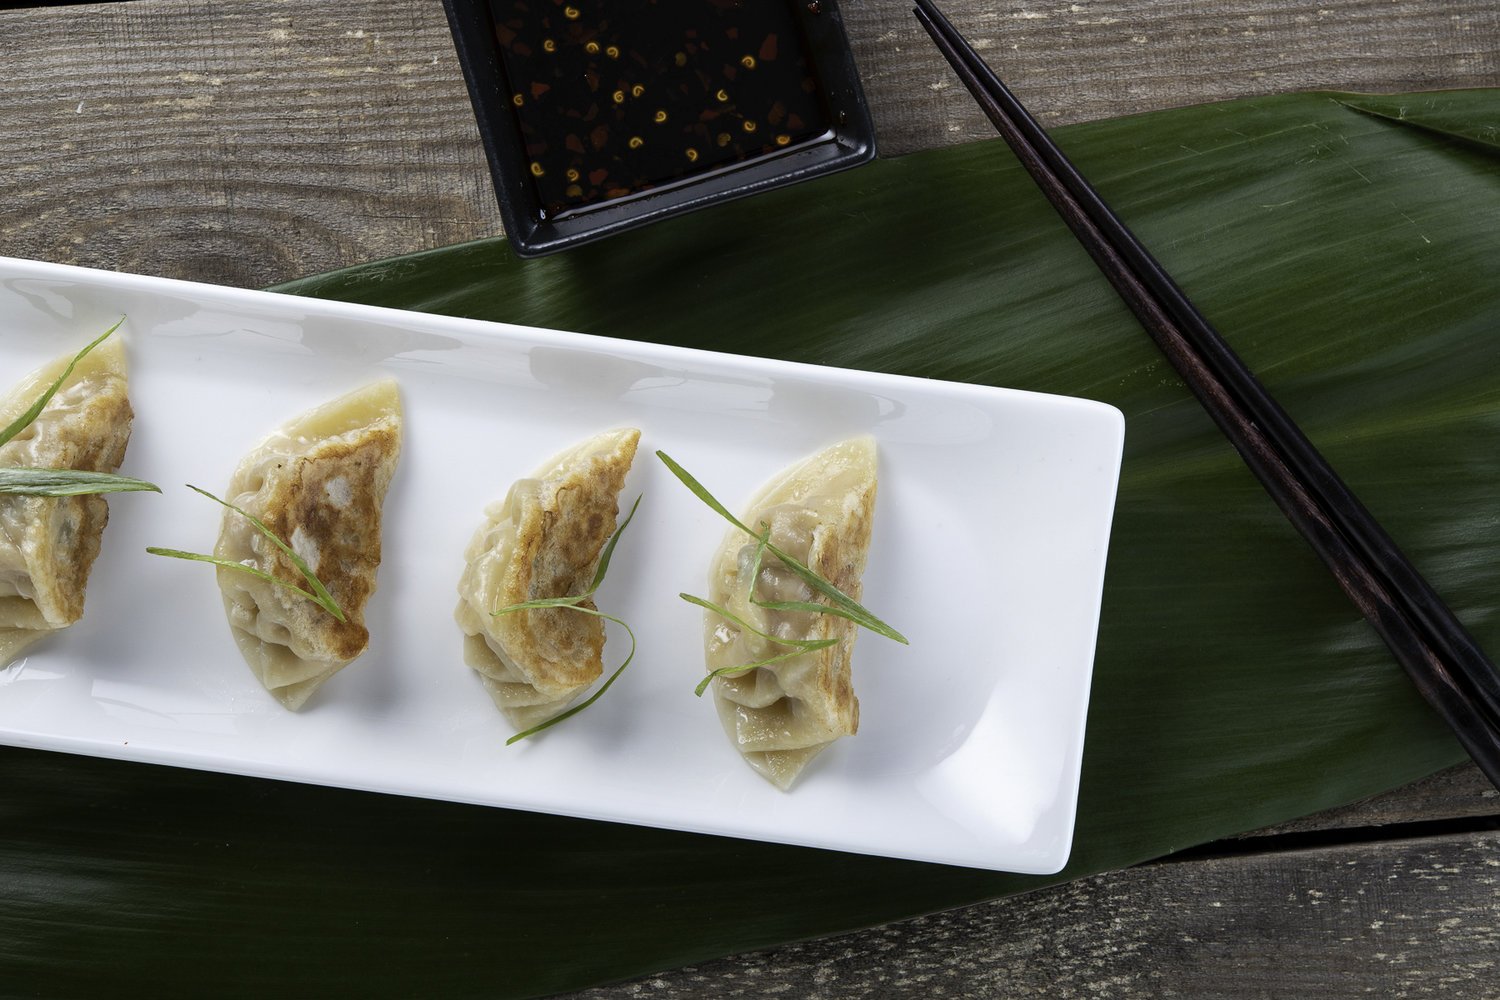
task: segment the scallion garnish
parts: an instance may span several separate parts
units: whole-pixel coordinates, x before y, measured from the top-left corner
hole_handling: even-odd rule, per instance
[[[139,491],[161,492],[156,485],[141,480],[95,471],[37,468],[0,468],[0,494],[58,497]],[[61,374],[30,407],[0,432],[0,448],[10,441],[35,421],[77,366],[89,353],[117,330],[124,322],[124,316],[74,356]]]
[[[594,609],[578,606],[584,601],[592,597],[602,584],[618,540],[634,516],[642,498],[638,496],[624,520],[620,523],[605,544],[589,587],[584,593],[560,597],[542,598],[507,606],[491,612],[493,617],[528,610],[553,608],[574,610],[610,621],[623,627],[630,637],[631,649],[624,661],[588,699],[545,721],[512,736],[505,742],[508,746],[551,727],[581,712],[599,699],[630,664],[637,649],[636,637],[628,624],[619,618]]]
[[[799,640],[782,637],[767,633],[757,628],[727,609],[708,600],[682,592],[679,597],[687,602],[711,611],[758,636],[777,643],[811,650],[823,648],[837,643],[836,639]]]
[[[828,614],[847,619],[860,626],[904,644],[910,644],[906,638],[818,574],[770,541],[770,527],[764,524],[761,532],[754,531],[732,515],[709,491],[681,466],[662,451],[657,451],[657,455],[675,476],[696,496],[735,527],[758,540],[751,571],[749,600],[753,605],[770,610]],[[756,668],[769,666],[836,644],[836,639],[794,640],[770,634],[758,629],[721,606],[683,592],[681,599],[712,612],[768,641],[793,648],[786,652],[759,661],[717,669],[707,674],[696,687],[695,694],[701,697],[715,677],[740,675]],[[760,601],[754,595],[763,556],[768,551],[814,591],[828,598],[832,604],[798,601]]]
[[[83,358],[112,334],[124,323],[124,316],[102,334],[79,351],[69,363],[61,374],[32,406],[18,417],[0,433],[0,446],[6,444],[35,420]]]
[[[680,597],[687,602],[713,612],[746,630],[775,643],[795,647],[789,651],[760,661],[721,668],[706,674],[695,689],[695,695],[701,697],[714,678],[724,676],[737,676],[759,667],[771,665],[813,651],[835,645],[838,640],[833,638],[813,640],[797,640],[776,636],[762,631],[720,605],[686,593],[680,593]]]
[[[715,678],[737,676],[761,667],[768,667],[806,654],[810,650],[804,649],[794,649],[762,660],[717,669],[707,674],[695,688],[695,695],[701,697]],[[836,644],[837,640],[830,639],[818,641],[822,644],[813,648],[821,648]]]
[[[56,497],[139,491],[161,492],[156,485],[145,481],[106,473],[77,470],[39,468],[0,468],[0,494]]]
[[[910,644],[905,637],[807,566],[738,520],[689,473],[662,451],[656,451],[658,456],[684,485],[710,507],[739,529],[757,540],[763,540],[765,548],[813,590],[834,602],[828,605],[805,602],[761,602],[752,598],[753,603],[774,610],[808,611],[846,618],[860,626],[904,644]]]
[[[189,483],[188,488],[243,516],[263,535],[287,555],[309,586],[310,590],[304,589],[248,564],[208,555],[158,547],[148,547],[146,551],[154,555],[204,562],[257,577],[297,593],[316,603],[341,623],[347,620],[345,615],[330,593],[302,558],[293,549],[258,518],[243,509]]]
[[[586,700],[539,724],[512,736],[505,742],[508,746],[553,726],[581,712],[600,698],[629,665],[637,648],[636,639],[628,624],[619,618],[599,611],[570,604],[528,602],[503,608],[493,614],[498,615],[527,609],[531,607],[566,607],[614,622],[622,626],[630,637],[631,649],[626,658],[597,691]]]

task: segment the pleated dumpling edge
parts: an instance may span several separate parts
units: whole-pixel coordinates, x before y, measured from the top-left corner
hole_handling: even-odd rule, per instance
[[[635,456],[641,432],[635,428],[620,428],[597,434],[547,460],[532,476],[515,481],[502,501],[491,504],[465,551],[465,565],[458,586],[459,600],[454,617],[464,634],[464,661],[477,673],[488,695],[518,730],[527,730],[560,713],[601,675],[605,630],[600,618],[563,608],[534,609],[496,616],[496,610],[540,598],[574,596],[586,591],[618,515],[620,493]],[[578,605],[596,611],[591,598]]]
[[[770,610],[751,601],[752,592],[760,601],[816,601],[813,590],[771,556],[763,559],[756,579],[750,579],[757,542],[735,527],[730,529],[710,565],[709,599],[765,633],[803,641],[833,639],[835,644],[737,675],[716,678],[713,687],[715,705],[728,738],[752,768],[783,791],[790,788],[810,761],[837,739],[858,732],[859,704],[852,685],[851,664],[858,626],[836,615]],[[873,436],[861,436],[837,443],[781,472],[751,499],[741,520],[755,531],[769,525],[771,542],[857,602],[870,543],[877,486],[877,447]],[[744,629],[714,612],[705,612],[705,658],[708,671],[764,660],[791,650]]]
[[[83,614],[88,578],[100,550],[109,515],[105,496],[38,497],[0,496],[0,669],[7,665],[35,642],[77,621]],[[57,468],[114,473],[122,464],[134,421],[128,394],[128,370],[123,342],[115,337],[95,347],[77,363],[36,419],[0,448],[0,467]],[[0,400],[0,426],[6,426],[27,411],[64,372],[77,355],[69,353],[33,371]]]

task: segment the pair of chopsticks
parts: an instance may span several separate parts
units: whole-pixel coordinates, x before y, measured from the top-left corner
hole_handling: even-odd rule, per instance
[[[1500,789],[1500,674],[1452,612],[1301,431],[1165,271],[1117,217],[1026,110],[930,0],[916,0],[915,15],[1039,187],[1273,499],[1332,572],[1343,590],[1383,639],[1425,699],[1446,722],[1490,781]]]

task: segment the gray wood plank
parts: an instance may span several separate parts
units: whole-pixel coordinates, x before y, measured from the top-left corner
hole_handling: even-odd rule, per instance
[[[812,1000],[939,998],[945,997],[1152,998],[1182,997],[1197,1000],[1264,1000],[1270,998],[1440,997],[1465,1000],[1500,997],[1500,834],[1485,833],[1142,866],[1026,896],[1006,899],[844,936],[791,945],[570,995],[575,1000],[790,996]]]
[[[355,5],[329,2],[139,0],[129,3],[0,12],[0,231],[8,254],[249,287],[498,233],[500,225],[476,130],[440,5],[433,0],[375,0]],[[1314,87],[1381,89],[1500,84],[1500,10],[1489,0],[1212,0],[1120,0],[1075,3],[1029,0],[950,0],[949,10],[1047,123],[1060,123],[1235,96]],[[846,0],[844,12],[887,155],[990,136],[989,129],[917,29],[904,0]]]
[[[1500,78],[1500,8],[1489,0],[1335,0],[1326,3],[1301,0],[1081,0],[948,1],[943,9],[1045,126],[1244,96],[1316,89],[1395,91],[1494,85]],[[848,3],[857,30],[853,41],[871,101],[879,109],[884,150],[895,153],[991,136],[991,128],[912,21],[909,2]]]
[[[1344,807],[1328,810],[1269,828],[1246,834],[1247,839],[1310,833],[1314,831],[1350,830],[1392,826],[1409,823],[1500,817],[1500,793],[1472,763],[1445,770],[1399,789]]]
[[[440,4],[418,0],[362,4],[141,0],[128,4],[20,11],[0,16],[0,87],[8,111],[0,121],[0,223],[8,252],[50,260],[245,286],[261,286],[308,273],[495,234],[501,228],[473,118]]]

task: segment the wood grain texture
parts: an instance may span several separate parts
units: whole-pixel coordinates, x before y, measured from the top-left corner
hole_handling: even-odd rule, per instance
[[[1484,1000],[1500,997],[1500,833],[1500,795],[1472,765],[1463,765],[1364,802],[1256,832],[1184,856],[1095,876],[1040,892],[979,904],[846,935],[757,952],[569,995],[570,1000],[684,1000],[699,997],[793,996],[814,1000],[993,996],[1071,998],[1184,997],[1193,1000],[1261,1000],[1284,997],[1439,997]],[[1434,831],[1425,836],[1383,836],[1382,829]],[[1309,848],[1295,846],[1310,839],[1327,845]]]
[[[1270,853],[1181,864],[1158,863],[862,933],[783,947],[572,995],[575,1000],[793,996],[807,1000],[900,1000],[943,997],[1168,998],[1199,1000],[1263,1000],[1269,998],[1443,997],[1449,1000],[1478,1000],[1500,996],[1500,835],[1492,833]]]
[[[371,0],[359,4],[278,0],[135,0],[129,3],[0,11],[0,253],[254,288],[329,269],[496,234],[501,227],[471,110],[437,0]],[[1223,847],[1226,854],[1145,866],[1046,891],[831,940],[783,948],[584,994],[590,998],[787,995],[812,997],[1045,996],[1497,996],[1496,838],[1481,820],[1500,815],[1500,797],[1467,766],[1356,806],[1307,818]],[[1083,0],[949,0],[947,10],[1047,125],[1247,95],[1312,88],[1391,90],[1500,85],[1500,8],[1491,0]],[[843,0],[843,10],[886,156],[991,136],[989,127],[919,32],[904,0]],[[1367,843],[1372,827],[1454,821],[1468,825],[1466,834]],[[1288,839],[1350,831],[1350,844],[1286,851]]]
[[[1245,835],[1248,839],[1303,834],[1315,831],[1354,830],[1393,826],[1407,823],[1500,818],[1500,791],[1493,787],[1474,764],[1466,764],[1442,772],[1394,791],[1348,806],[1319,813]]]
[[[499,232],[498,213],[473,118],[440,4],[420,1],[355,4],[244,3],[144,2],[0,14],[6,113],[1,126],[0,223],[8,252],[49,260],[253,287],[353,263],[467,240]]]
[[[1016,0],[1009,2],[946,3],[951,19],[1045,126],[1252,95],[1318,89],[1397,91],[1495,85],[1500,79],[1500,8],[1488,0],[1335,0],[1321,3],[1302,0],[1082,0]],[[880,110],[880,137],[887,154],[991,136],[992,128],[916,26],[906,3],[848,3],[849,18],[862,26],[853,40],[871,102]]]
[[[501,228],[474,121],[440,5],[436,0],[375,0],[359,4],[278,0],[135,0],[129,3],[22,9],[0,14],[0,232],[7,254],[245,286],[261,286],[324,270],[496,234]],[[1407,89],[1500,84],[1500,10],[1489,0],[1213,0],[1118,0],[1080,3],[951,0],[949,11],[1046,124],[1056,124],[1244,95],[1308,88]],[[886,155],[988,137],[990,129],[920,32],[903,0],[845,0],[844,14]]]

